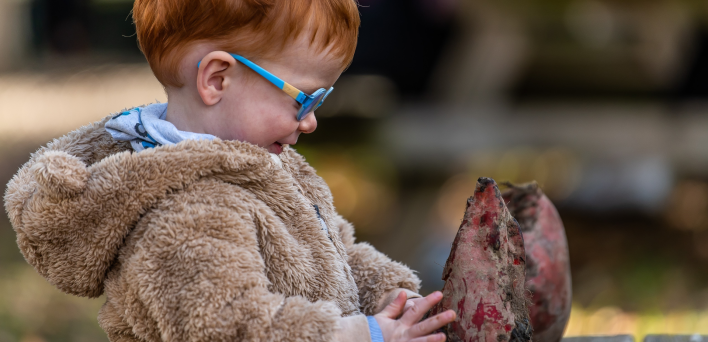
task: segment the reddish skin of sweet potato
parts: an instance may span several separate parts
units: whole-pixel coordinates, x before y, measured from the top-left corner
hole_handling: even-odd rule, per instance
[[[504,191],[503,195],[511,213],[519,222],[526,244],[526,287],[531,293],[530,317],[534,332],[534,341],[541,342],[556,342],[560,341],[569,318],[571,307],[572,289],[568,247],[564,228],[559,215],[551,201],[544,195],[534,182],[526,185],[512,186]]]
[[[524,242],[517,223],[510,214],[495,182],[488,178],[479,178],[473,198],[468,199],[465,216],[457,234],[443,272],[444,287],[442,291],[444,299],[431,310],[431,316],[449,309],[456,311],[458,319],[445,328],[449,341],[480,341],[491,342],[514,341],[529,341],[531,336],[524,284],[525,259]]]

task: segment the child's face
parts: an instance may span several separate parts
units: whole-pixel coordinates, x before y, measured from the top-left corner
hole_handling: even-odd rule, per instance
[[[177,119],[175,123],[179,129],[211,134],[225,140],[237,140],[249,142],[265,148],[270,152],[278,154],[282,152],[283,144],[296,144],[300,133],[311,133],[316,129],[317,123],[314,113],[309,114],[304,120],[298,121],[296,117],[300,106],[293,98],[261,76],[223,52],[208,52],[202,60],[203,65],[196,77],[196,87],[202,103],[200,113],[192,116],[187,120]],[[328,49],[318,53],[316,47],[310,45],[306,35],[301,35],[306,39],[300,39],[284,49],[277,59],[252,59],[253,62],[305,93],[310,94],[320,88],[329,89],[340,76],[342,63],[338,60],[333,60],[328,57]],[[180,127],[179,121],[189,122]],[[170,122],[170,112],[168,107],[168,119]]]

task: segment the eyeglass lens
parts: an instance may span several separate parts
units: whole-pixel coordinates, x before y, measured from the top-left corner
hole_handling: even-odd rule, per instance
[[[298,114],[298,121],[300,121],[304,119],[307,115],[315,110],[321,103],[323,99],[326,94],[326,92],[320,92],[320,94],[319,94],[311,100],[306,101],[302,106]]]

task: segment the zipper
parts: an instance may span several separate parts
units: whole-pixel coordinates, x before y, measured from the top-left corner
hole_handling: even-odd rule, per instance
[[[333,242],[328,227],[321,214],[319,206],[316,204],[305,195],[305,193],[301,187],[297,182],[292,183],[295,185],[302,196],[311,204],[315,211],[317,217],[321,226],[321,230],[323,230],[331,242]]]
[[[328,226],[327,226],[320,213],[320,210],[318,205],[314,204],[313,205],[314,208],[322,228],[325,232],[330,241],[333,242],[329,232]]]

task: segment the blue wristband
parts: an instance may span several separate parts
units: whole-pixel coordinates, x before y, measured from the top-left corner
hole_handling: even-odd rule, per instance
[[[383,336],[379,325],[375,318],[372,316],[367,316],[367,319],[370,332],[371,341],[374,342],[384,342]]]

